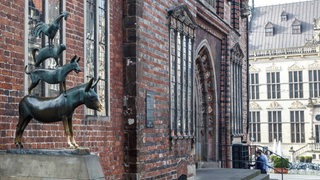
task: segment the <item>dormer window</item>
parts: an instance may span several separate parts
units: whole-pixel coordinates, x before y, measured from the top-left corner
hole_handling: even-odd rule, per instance
[[[296,18],[292,24],[292,34],[301,34],[301,21],[300,21],[297,19]]]
[[[265,36],[273,36],[274,34],[274,25],[270,22],[268,22],[265,27]]]
[[[281,14],[281,21],[287,21],[288,20],[288,16],[286,12],[284,10]]]

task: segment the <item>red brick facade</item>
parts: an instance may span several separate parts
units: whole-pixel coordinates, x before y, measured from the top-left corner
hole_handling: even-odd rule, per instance
[[[221,162],[223,167],[230,167],[232,138],[230,118],[231,114],[230,99],[230,51],[238,43],[245,57],[243,59],[243,131],[242,140],[246,141],[247,105],[246,77],[247,67],[247,17],[241,17],[242,5],[247,3],[240,0],[216,0],[214,6],[209,8],[206,0],[151,1],[135,0],[110,0],[110,115],[107,120],[101,119],[89,120],[85,118],[83,105],[76,109],[73,119],[75,137],[80,146],[90,147],[91,152],[98,154],[107,179],[176,179],[183,175],[194,176],[196,171],[192,170],[198,162]],[[170,96],[169,91],[170,85],[169,62],[169,30],[168,9],[185,4],[197,25],[194,46],[194,59],[200,81],[199,89],[204,86],[207,91],[202,93],[204,98],[214,97],[201,106],[207,109],[213,109],[204,116],[208,119],[207,126],[203,129],[206,137],[201,142],[195,137],[172,137],[169,129],[170,119]],[[15,148],[13,143],[14,139],[15,127],[18,121],[18,103],[25,94],[24,89],[24,32],[25,2],[4,0],[0,4],[0,59],[0,146],[1,150]],[[32,121],[26,129],[23,140],[25,148],[54,149],[67,147],[62,123],[42,124]],[[70,14],[66,24],[66,59],[70,59],[73,55],[84,56],[84,1],[68,0],[65,5],[66,9]],[[151,90],[154,95],[154,128],[146,128],[146,95]],[[83,74],[69,73],[67,80],[67,88],[80,84],[85,79]],[[197,157],[197,142],[204,148],[208,149],[201,158]],[[211,75],[209,79],[203,78],[208,70]],[[194,130],[201,136],[202,128]],[[84,66],[83,57],[79,65]],[[201,57],[208,57],[204,62]]]

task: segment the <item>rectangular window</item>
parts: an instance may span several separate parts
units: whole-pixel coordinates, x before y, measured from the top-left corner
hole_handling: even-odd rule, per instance
[[[43,31],[36,32],[36,25],[42,22],[49,27],[56,18],[61,14],[62,10],[62,2],[59,0],[46,1],[42,0],[29,0],[28,3],[28,59],[26,63],[29,72],[34,69],[34,59],[38,55],[36,53],[34,57],[32,52],[38,52],[43,48],[48,47],[48,39],[44,34],[43,36]],[[59,88],[59,84],[49,84],[42,82],[32,89],[32,94],[40,96],[57,96],[60,92]],[[49,68],[53,69],[57,67],[56,61],[52,57],[43,61],[40,65],[40,67],[45,68]],[[56,32],[53,42],[54,47],[58,48],[58,47],[63,41],[61,29]],[[62,65],[62,54],[59,59],[59,65]],[[27,84],[30,85],[31,83],[30,79],[31,78],[27,77]],[[62,21],[57,21],[61,24],[58,25],[62,25]]]
[[[242,124],[242,67],[240,63],[237,63],[241,61],[235,56],[231,56],[233,57],[231,65],[232,84],[231,89],[232,87],[232,97],[231,101],[232,107],[232,127],[232,134],[235,135],[239,135],[243,133]]]
[[[281,111],[268,111],[268,126],[269,138],[269,142],[273,142],[274,139],[276,139],[276,141],[282,140],[282,126],[281,115]]]
[[[267,98],[270,99],[279,99],[281,98],[280,87],[280,72],[267,72]]]
[[[316,143],[320,143],[320,125],[315,125],[315,141]],[[319,157],[320,159],[320,154]]]
[[[170,105],[170,112],[171,122],[170,124],[172,132],[174,132],[170,134],[180,136],[185,135],[189,135],[193,134],[193,100],[192,102],[193,96],[193,61],[192,59],[193,55],[194,33],[193,29],[182,22],[176,19],[176,17],[170,17],[170,46],[169,44],[170,50],[170,98],[171,96]]]
[[[260,112],[258,111],[252,111],[251,113],[250,111],[249,118],[249,135],[251,140],[253,137],[253,141],[256,142],[261,142],[261,129]]]
[[[309,70],[309,96],[313,98],[320,97],[320,70]]]
[[[287,15],[285,14],[286,15],[281,15],[281,21],[287,21]]]
[[[273,27],[269,27],[271,28],[265,28],[265,36],[273,36],[274,32],[272,31],[274,30]]]
[[[249,82],[250,81],[249,87],[250,95],[250,99],[254,100],[255,99],[259,99],[259,74],[257,73],[251,73],[249,77],[250,78]]]
[[[303,82],[302,71],[289,71],[289,97],[292,98],[303,98]]]
[[[301,34],[301,25],[292,25],[292,34]]]
[[[102,0],[86,0],[86,12],[85,27],[86,33],[85,46],[85,68],[86,82],[92,77],[99,78],[101,79],[96,86],[96,90],[100,100],[104,107],[101,112],[96,111],[86,108],[86,115],[101,116],[109,116],[109,55],[108,57],[109,50],[109,46],[108,42],[109,40],[108,36],[109,26],[108,27],[109,19],[108,21],[109,16],[108,1]]]
[[[305,141],[305,130],[304,123],[305,125],[304,116],[304,111],[290,111],[290,118],[291,136],[291,142],[294,143],[304,143]]]

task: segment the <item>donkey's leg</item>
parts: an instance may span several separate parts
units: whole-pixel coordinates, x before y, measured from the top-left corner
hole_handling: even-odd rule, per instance
[[[15,140],[15,144],[18,149],[23,148],[23,146],[21,142],[22,142],[22,139],[23,133],[28,124],[32,118],[33,117],[19,117],[19,121],[16,128]]]
[[[74,136],[73,128],[72,121],[72,117],[70,117],[69,119],[68,117],[68,122],[70,134],[70,138],[72,143],[75,147],[79,147],[79,146],[76,142]]]
[[[74,148],[74,145],[71,143],[70,138],[70,133],[69,129],[68,122],[67,118],[63,118],[63,124],[65,132],[66,138],[67,138],[67,142],[70,148]]]
[[[16,147],[20,149],[20,148],[24,148],[23,147],[21,143],[21,137],[23,130],[22,132],[22,128],[23,118],[19,117],[19,121],[17,125],[16,126],[15,138],[14,143],[16,146]]]

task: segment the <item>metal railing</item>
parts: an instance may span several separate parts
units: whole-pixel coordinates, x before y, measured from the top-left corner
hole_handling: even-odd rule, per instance
[[[254,145],[254,146],[262,148],[263,153],[273,155],[279,157],[281,160],[281,166],[283,167],[286,163],[290,164],[288,165],[290,166],[291,163],[285,158],[278,154],[268,149],[267,147],[258,145]],[[283,174],[286,172],[282,170],[287,169],[288,171],[289,166],[288,168],[281,168],[281,170],[280,171],[273,166],[274,165],[268,165],[270,164],[266,163],[266,166],[269,166],[267,167],[273,169],[273,171],[281,174],[281,180],[283,180]],[[285,162],[286,160],[287,162]]]
[[[280,158],[281,158],[281,163],[282,165],[288,160],[278,154],[270,150],[265,146],[255,145],[243,145],[244,149],[247,149],[247,152],[241,155],[246,156],[245,154],[247,153],[247,157],[241,157],[239,160],[239,154],[235,155],[233,149],[233,156],[232,160],[224,160],[226,161],[221,163],[225,165],[230,164],[232,164],[233,169],[234,168],[251,169],[255,168],[256,160],[256,156],[255,156],[258,149],[262,150],[265,153],[263,154],[271,155],[271,154]],[[285,172],[283,169],[279,170],[275,168],[274,167],[272,163],[266,162],[268,163],[263,162],[268,168],[273,170],[273,172],[277,172],[277,173],[281,174],[281,179],[283,180],[283,175]],[[287,170],[290,168],[284,168]],[[289,160],[288,163],[290,164]]]

